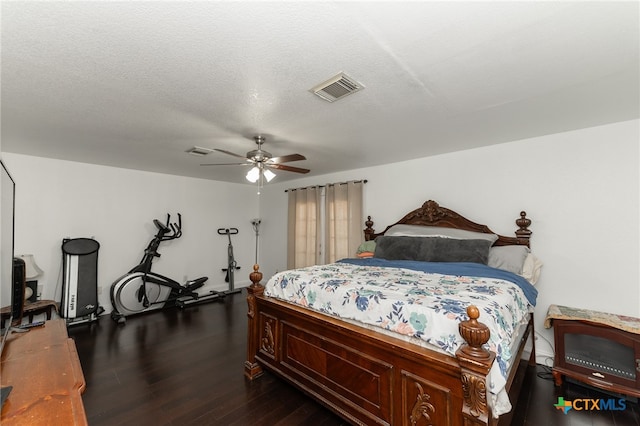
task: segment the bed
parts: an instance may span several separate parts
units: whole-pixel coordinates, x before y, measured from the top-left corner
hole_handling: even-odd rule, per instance
[[[514,402],[520,387],[516,374],[528,336],[533,336],[533,307],[537,291],[525,280],[524,288],[516,272],[488,266],[488,252],[517,249],[520,253],[528,253],[531,221],[521,211],[514,237],[498,235],[491,230],[429,200],[377,234],[370,216],[365,224],[365,241],[376,243],[373,259],[345,259],[331,264],[274,274],[265,287],[257,264],[250,275],[251,285],[248,289],[248,342],[244,373],[251,380],[255,380],[267,369],[294,385],[353,424],[412,425],[482,425],[509,424],[509,398]],[[423,325],[439,322],[451,329],[451,324],[458,332],[442,331],[447,338],[429,337]],[[399,312],[376,315],[371,305],[389,304]],[[467,299],[444,288],[447,284],[464,288]],[[385,291],[397,288],[409,299],[394,299]],[[439,305],[421,297],[432,297],[430,288],[435,289],[436,297],[447,302]],[[397,308],[438,310],[438,319],[426,311],[401,311]],[[336,305],[355,305],[341,318]],[[449,266],[471,268],[468,275],[459,275]],[[529,365],[535,365],[535,345],[532,337]],[[412,233],[416,230],[429,230],[426,239]],[[514,296],[514,302],[493,298]],[[513,303],[500,313],[497,308],[507,303]],[[428,263],[434,270],[418,270]],[[371,283],[377,290],[361,290]],[[512,311],[522,311],[519,315],[507,318]],[[311,288],[317,280],[321,288]],[[433,287],[421,280],[434,281]],[[342,283],[355,284],[355,290]],[[469,234],[459,238],[457,232]],[[291,288],[293,295],[283,294]]]

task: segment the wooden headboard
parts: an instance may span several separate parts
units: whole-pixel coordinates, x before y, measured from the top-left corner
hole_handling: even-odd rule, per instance
[[[392,226],[398,224],[445,227],[499,235],[498,239],[493,246],[516,245],[521,245],[530,246],[530,238],[532,233],[528,228],[532,221],[526,217],[526,211],[521,211],[520,216],[515,222],[518,228],[515,232],[515,237],[502,236],[490,230],[487,226],[476,223],[449,209],[442,207],[436,202],[432,200],[428,200],[421,207],[410,212],[397,222],[386,227],[384,231],[377,234],[373,228],[373,222],[370,215],[365,223],[366,227],[364,231],[366,241],[370,241],[385,233]]]

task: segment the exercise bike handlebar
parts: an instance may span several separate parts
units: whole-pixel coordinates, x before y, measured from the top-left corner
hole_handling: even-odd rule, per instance
[[[178,222],[171,223],[170,218],[170,214],[167,214],[167,220],[165,224],[154,218],[154,223],[158,230],[156,237],[160,239],[160,241],[164,241],[176,239],[182,237],[181,222],[181,215],[182,214],[178,213]]]
[[[163,234],[169,232],[170,230],[168,227],[157,219],[154,219],[153,221],[155,225],[158,229],[160,232],[161,230]]]
[[[218,234],[223,235],[235,235],[239,232],[237,228],[219,228],[217,231]]]

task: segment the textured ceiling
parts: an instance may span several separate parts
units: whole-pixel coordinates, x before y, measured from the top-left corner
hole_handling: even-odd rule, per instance
[[[311,176],[427,156],[630,119],[639,118],[639,2],[134,2],[92,2],[1,2],[1,147],[3,151],[240,183],[244,183],[245,167],[200,167],[201,162],[235,162],[239,159],[217,152],[199,158],[184,152],[194,146],[223,149],[241,154],[256,148],[251,136],[259,133],[268,136],[264,148],[275,156],[300,153],[308,158],[290,165],[311,169]],[[310,88],[343,71],[365,86],[365,90],[329,104],[309,92]],[[278,171],[277,181],[291,180],[301,175]]]

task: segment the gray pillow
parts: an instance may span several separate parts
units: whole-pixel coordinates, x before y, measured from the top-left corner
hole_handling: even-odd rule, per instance
[[[413,260],[431,262],[469,262],[487,264],[490,248],[493,242],[486,240],[464,240],[448,238],[430,237],[386,236],[381,236],[375,239],[376,245],[374,257],[390,260]]]
[[[492,247],[489,252],[488,266],[509,271],[518,274],[522,274],[523,266],[529,252],[529,248],[525,246],[509,245],[511,246],[502,246]]]
[[[398,224],[392,226],[385,232],[385,236],[400,236],[423,237],[436,237],[460,239],[482,239],[489,240],[493,243],[498,239],[498,235],[489,233],[476,232],[454,228],[431,226]]]

